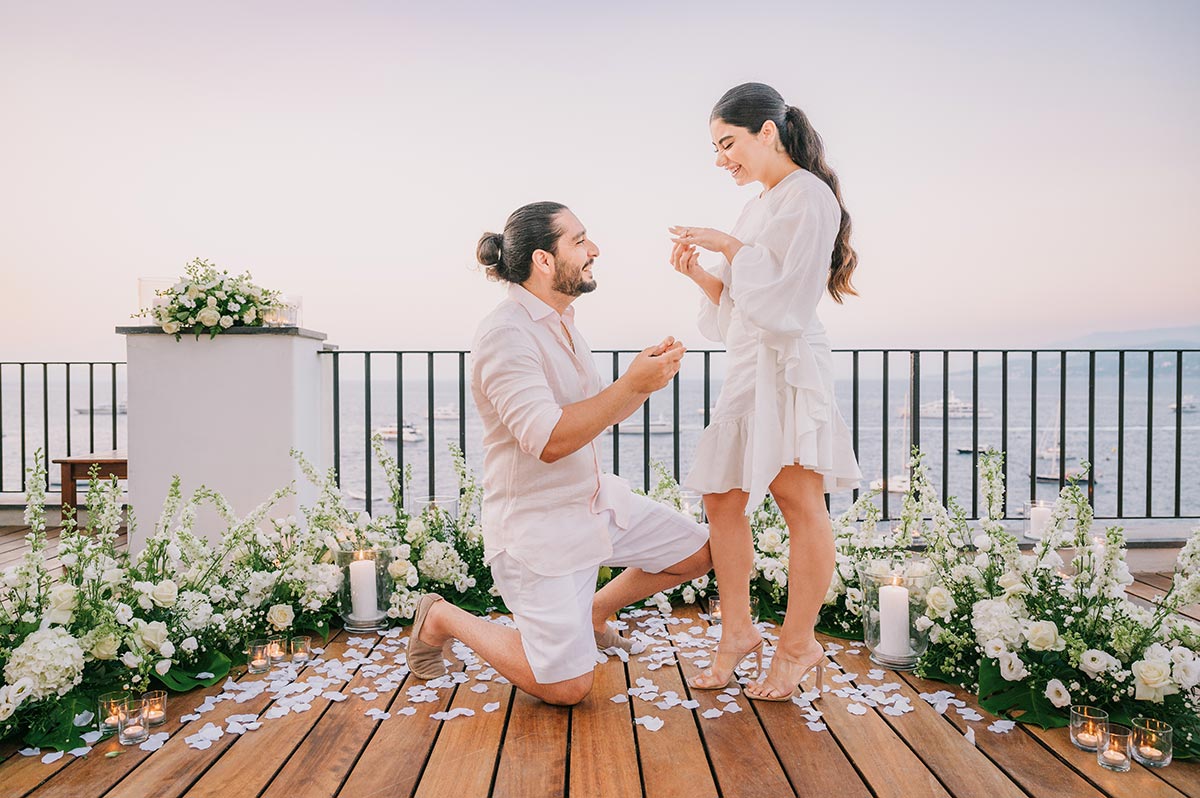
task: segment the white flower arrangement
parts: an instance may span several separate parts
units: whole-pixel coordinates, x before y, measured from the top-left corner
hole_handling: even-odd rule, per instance
[[[249,271],[233,277],[226,271],[218,271],[214,265],[198,257],[186,265],[184,276],[169,289],[157,291],[153,307],[140,309],[133,317],[149,317],[166,333],[180,339],[184,330],[193,329],[197,338],[206,331],[212,337],[232,327],[263,327],[265,314],[281,306],[281,294],[277,291],[265,289],[253,283]]]

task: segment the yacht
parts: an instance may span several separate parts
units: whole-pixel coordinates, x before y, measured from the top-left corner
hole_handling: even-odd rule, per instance
[[[1065,470],[1065,481],[1075,481],[1082,484],[1087,484],[1095,481],[1093,473],[1084,471],[1080,468],[1076,467],[1067,467]],[[1059,483],[1059,476],[1057,468],[1046,471],[1037,470],[1035,473],[1036,480],[1040,482]]]
[[[909,492],[911,485],[909,474],[894,474],[885,480],[881,479],[873,480],[870,484],[870,490],[883,491],[886,486],[887,493],[898,494],[905,494]]]
[[[951,391],[944,407],[941,399],[920,404],[919,413],[921,418],[939,419],[944,416],[950,419],[969,419],[975,417],[982,419],[994,417],[994,412],[982,408],[977,411],[971,403],[961,400]],[[900,417],[907,417],[911,413],[907,400],[900,410]]]
[[[459,420],[460,416],[458,408],[452,405],[439,406],[434,408],[431,415],[436,420]]]
[[[672,434],[674,430],[672,422],[660,417],[656,419],[651,420],[649,424],[649,435],[655,435]],[[640,435],[646,434],[646,430],[641,420],[622,423],[619,428],[621,434]],[[607,429],[611,433],[612,427]]]
[[[1183,395],[1181,404],[1173,403],[1169,404],[1169,408],[1172,412],[1178,410],[1185,413],[1196,412],[1200,410],[1200,406],[1197,402],[1195,396],[1191,395]]]
[[[112,414],[112,404],[99,404],[94,407],[95,414],[100,415]],[[91,413],[93,409],[86,407],[78,407],[74,408],[76,414],[87,415]],[[117,406],[117,415],[127,415],[127,410],[126,403],[120,402]]]
[[[410,422],[405,421],[398,427],[394,424],[375,428],[374,432],[386,440],[395,440],[398,438],[405,442],[419,442],[424,440],[424,435]]]

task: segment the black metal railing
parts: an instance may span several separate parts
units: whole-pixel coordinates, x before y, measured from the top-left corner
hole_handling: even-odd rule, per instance
[[[45,452],[45,463],[55,458],[107,449],[125,449],[124,406],[126,392],[124,363],[111,361],[57,362],[0,361],[0,495],[24,493],[27,489],[27,471],[38,448]],[[46,489],[54,488],[55,469],[47,468]]]
[[[885,518],[893,518],[906,480],[910,446],[921,446],[944,499],[954,495],[972,518],[980,515],[979,458],[984,446],[1005,451],[1006,518],[1020,517],[1024,501],[1052,497],[1075,475],[1075,464],[1086,459],[1092,470],[1083,481],[1100,518],[1200,518],[1200,415],[1189,425],[1189,394],[1200,394],[1200,349],[1142,350],[857,349],[834,352],[838,399],[867,483],[883,488],[880,501]],[[456,443],[479,472],[481,430],[466,397],[469,353],[461,350],[326,351],[332,362],[334,462],[347,488],[369,508],[384,495],[371,462],[370,437],[378,422],[394,419],[397,429],[394,452],[401,463],[414,468],[413,490],[432,496],[451,479],[444,444]],[[606,467],[648,490],[652,481],[651,461],[661,461],[677,479],[685,475],[694,439],[710,421],[714,387],[723,379],[724,351],[692,350],[671,385],[648,400],[639,414],[613,428],[601,448]],[[597,366],[618,379],[635,350],[596,350]],[[427,420],[419,440],[400,431],[407,410],[420,412],[422,404]],[[448,399],[457,424],[455,435],[439,423],[439,403]],[[688,424],[685,407],[698,400],[701,425]],[[830,505],[837,512],[860,494],[835,494]],[[1169,408],[1155,409],[1163,395],[1175,399]],[[387,413],[373,412],[387,393]],[[422,445],[427,448],[419,465],[412,455]],[[422,362],[423,374],[413,374],[412,361]],[[1144,426],[1127,423],[1134,416],[1144,419]],[[958,399],[956,389],[970,396],[969,402]],[[1153,426],[1166,413],[1170,423]]]

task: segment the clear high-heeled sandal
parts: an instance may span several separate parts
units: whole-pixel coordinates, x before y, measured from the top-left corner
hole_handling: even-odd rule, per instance
[[[757,679],[761,671],[764,641],[760,639],[758,643],[748,650],[737,655],[736,659],[731,658],[725,658],[722,651],[718,650],[713,666],[707,669],[696,676],[688,679],[689,688],[703,690],[714,690],[727,688],[735,678],[737,671],[745,659],[754,654],[753,678]],[[718,673],[723,663],[728,663],[732,659],[732,664],[728,668],[728,672],[723,680],[719,678]]]
[[[749,690],[743,691],[748,699],[755,700],[780,702],[787,701],[804,692],[801,685],[808,673],[816,669],[816,690],[818,699],[823,691],[823,675],[826,657],[823,649],[815,659],[807,663],[780,653],[775,654],[765,680],[757,685],[760,689],[773,690],[779,692],[782,688],[775,686],[781,683],[791,688],[783,695],[770,695],[756,694]],[[767,685],[773,675],[785,676],[782,682],[777,679],[775,685]]]

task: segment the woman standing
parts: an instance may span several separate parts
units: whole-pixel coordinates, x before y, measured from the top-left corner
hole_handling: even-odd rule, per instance
[[[749,202],[730,233],[699,227],[673,227],[672,265],[703,289],[700,327],[706,336],[726,343],[729,370],[713,415],[697,446],[695,465],[683,484],[702,493],[710,525],[710,544],[722,601],[722,638],[713,666],[690,682],[694,688],[725,688],[740,662],[756,650],[761,661],[763,640],[751,621],[748,599],[754,552],[747,514],[755,511],[769,490],[782,512],[790,535],[788,610],[769,674],[746,688],[753,699],[787,700],[808,672],[816,668],[819,685],[825,658],[813,629],[836,563],[826,492],[857,487],[861,477],[847,428],[835,404],[830,343],[814,310],[826,290],[836,302],[854,292],[850,279],[858,258],[849,245],[850,219],[841,200],[838,178],[825,162],[822,141],[801,110],[785,103],[779,93],[765,84],[749,83],[732,88],[719,100],[709,119],[717,166],[727,170],[737,185],[761,182],[763,192]],[[698,264],[700,249],[720,253],[724,258],[713,274]]]

